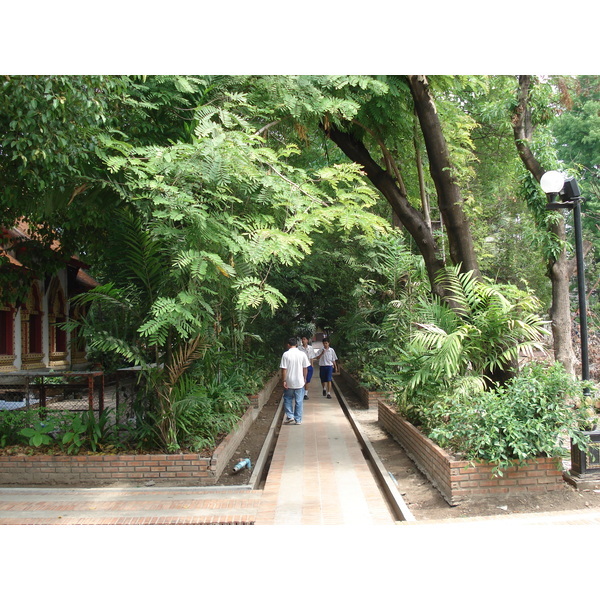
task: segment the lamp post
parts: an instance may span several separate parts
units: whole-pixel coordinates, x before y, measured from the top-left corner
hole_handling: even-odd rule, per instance
[[[583,202],[577,182],[574,178],[567,178],[561,173],[557,171],[548,171],[541,177],[540,184],[548,199],[547,209],[552,210],[568,209],[573,211],[578,289],[580,333],[582,373],[581,377],[583,381],[589,380],[589,367],[587,313],[581,218],[581,203]],[[600,470],[600,457],[599,453],[600,431],[584,432],[590,436],[588,451],[583,451],[571,444],[572,472],[580,476],[584,474],[598,474]],[[585,388],[584,393],[589,395],[589,389]]]
[[[582,237],[581,214],[581,205],[582,199],[577,182],[572,178],[565,178],[563,174],[557,171],[548,171],[541,177],[540,184],[548,199],[547,209],[552,210],[568,209],[573,210],[578,289],[580,333],[582,371],[582,380],[589,380],[588,336],[587,323],[587,312]],[[555,201],[558,195],[560,202]]]

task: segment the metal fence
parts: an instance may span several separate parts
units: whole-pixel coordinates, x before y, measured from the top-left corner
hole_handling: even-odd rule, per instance
[[[104,373],[100,371],[88,372],[32,372],[11,373],[4,375],[0,374],[0,410],[25,410],[33,408],[45,408],[50,410],[73,411],[87,411],[91,410],[101,413],[105,410]]]
[[[114,375],[114,387],[110,385],[110,397],[113,402],[117,413],[121,418],[130,419],[134,417],[134,403],[137,397],[139,390],[139,377],[141,369],[137,367],[118,369]]]

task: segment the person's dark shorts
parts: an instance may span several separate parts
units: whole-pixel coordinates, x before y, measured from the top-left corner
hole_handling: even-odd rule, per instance
[[[328,382],[332,381],[333,367],[334,366],[320,366],[320,378],[321,382]]]
[[[312,379],[313,371],[314,370],[312,366],[310,366],[308,367],[307,368],[306,383],[310,383],[311,379]]]

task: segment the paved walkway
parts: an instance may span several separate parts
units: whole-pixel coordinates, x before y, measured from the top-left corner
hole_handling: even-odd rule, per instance
[[[309,399],[304,401],[303,421],[301,425],[282,425],[257,517],[256,524],[316,525],[349,525],[393,524],[394,519],[373,477],[352,429],[335,397],[328,399],[323,396],[318,376],[309,385]]]
[[[263,492],[247,490],[237,491],[230,488],[166,488],[96,488],[92,489],[30,488],[0,488],[0,525],[204,525],[253,524]]]
[[[242,489],[233,487],[183,488],[144,487],[83,489],[37,488],[0,488],[0,525],[55,524],[99,524],[118,525],[133,524],[198,525],[202,524],[311,525],[397,525],[372,475],[353,431],[335,397],[331,399],[323,398],[317,374],[310,386],[308,399],[305,403],[303,425],[282,425],[263,490]],[[464,526],[473,521],[472,525],[541,524],[600,524],[600,512],[576,511],[571,513],[548,513],[544,515],[455,520],[446,522],[405,522],[403,526],[436,525]]]
[[[0,489],[0,524],[170,524],[255,524],[259,525],[332,524],[394,524],[394,519],[373,478],[354,434],[335,396],[331,400],[323,397],[318,375],[310,384],[310,394],[304,405],[303,425],[282,425],[265,485],[264,490],[235,489],[230,487],[190,488],[104,488],[92,489],[8,488]]]

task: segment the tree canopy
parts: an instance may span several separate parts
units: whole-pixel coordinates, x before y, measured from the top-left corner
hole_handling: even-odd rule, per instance
[[[543,278],[544,258],[552,241],[530,216],[531,197],[544,198],[528,181],[518,155],[527,147],[542,160],[549,138],[526,135],[529,144],[514,145],[515,117],[521,102],[517,76],[262,76],[142,76],[5,77],[2,83],[0,181],[3,185],[3,223],[9,226],[20,216],[43,226],[48,239],[59,236],[65,252],[78,251],[88,259],[100,280],[121,289],[144,289],[145,307],[136,332],[155,344],[170,346],[175,332],[182,341],[207,327],[259,336],[252,324],[270,330],[280,316],[298,322],[318,318],[331,325],[350,305],[343,270],[360,257],[357,239],[374,240],[392,226],[401,227],[406,247],[422,257],[432,291],[442,298],[447,294],[439,274],[447,265],[533,291],[549,299],[548,282]],[[560,105],[548,101],[554,90],[550,82],[529,87],[526,109],[530,123],[543,131]],[[133,254],[124,268],[123,246]]]

